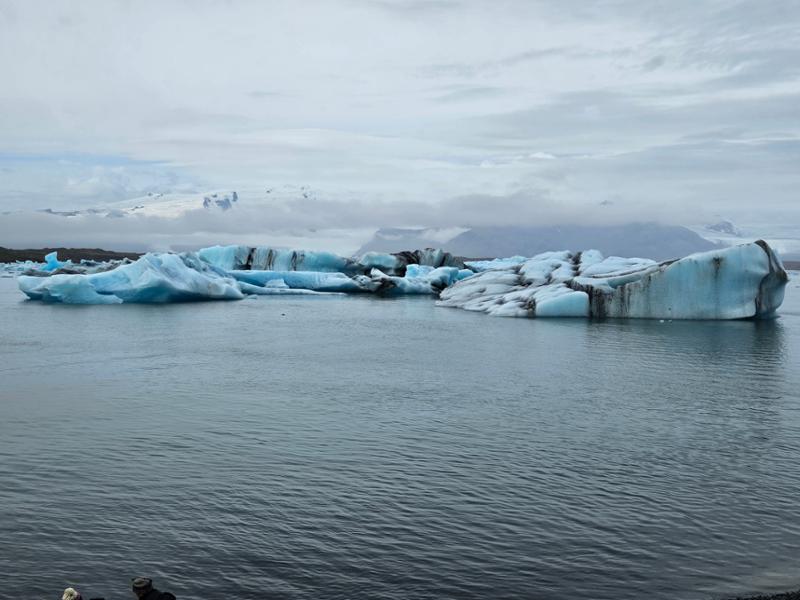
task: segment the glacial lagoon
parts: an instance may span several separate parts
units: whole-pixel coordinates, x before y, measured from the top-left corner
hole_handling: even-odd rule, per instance
[[[47,598],[72,583],[89,596],[126,597],[128,577],[146,572],[180,597],[216,597],[220,590],[240,598],[488,598],[705,599],[800,588],[800,583],[800,288],[795,273],[777,319],[764,321],[552,320],[505,319],[436,307],[430,297],[266,296],[232,302],[159,305],[65,306],[26,301],[12,278],[0,279],[0,567],[4,595]]]

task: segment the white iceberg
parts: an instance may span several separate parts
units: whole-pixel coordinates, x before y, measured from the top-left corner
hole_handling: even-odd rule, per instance
[[[484,271],[444,289],[436,305],[483,312],[498,316],[533,317],[604,317],[671,319],[732,319],[772,317],[782,301],[788,277],[779,259],[764,241],[692,255],[679,260],[660,263],[645,259],[604,258],[599,252],[592,250],[581,253],[563,252],[544,253],[518,264]]]

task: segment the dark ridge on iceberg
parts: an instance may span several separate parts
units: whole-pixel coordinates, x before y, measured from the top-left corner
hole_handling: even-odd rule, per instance
[[[119,252],[96,248],[65,248],[61,247],[53,248],[27,249],[13,249],[0,247],[0,263],[6,263],[20,261],[44,262],[44,257],[53,252],[57,252],[60,259],[76,262],[83,260],[101,261],[118,260],[126,258],[134,260],[140,257],[143,253],[131,252]]]
[[[619,256],[648,258],[659,261],[681,257],[698,252],[717,249],[718,246],[685,227],[664,225],[653,223],[632,223],[624,225],[592,226],[578,225],[475,227],[456,236],[444,243],[425,238],[426,230],[418,229],[380,229],[372,239],[359,249],[358,254],[369,251],[395,252],[406,247],[436,246],[457,256],[484,257],[533,256],[557,248],[593,248],[608,256]]]

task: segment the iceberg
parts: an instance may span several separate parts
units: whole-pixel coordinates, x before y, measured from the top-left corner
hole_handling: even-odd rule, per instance
[[[442,250],[430,249],[410,251],[391,254],[368,252],[356,258],[349,258],[326,252],[275,248],[267,246],[254,246],[230,245],[204,248],[198,251],[199,257],[208,263],[226,271],[252,270],[257,271],[302,271],[368,275],[375,268],[388,275],[405,276],[407,268],[412,265],[428,266],[435,268],[446,266],[464,268],[463,261]]]
[[[163,303],[210,299],[231,300],[244,298],[245,294],[234,279],[221,270],[206,263],[193,253],[175,254],[147,254],[134,262],[117,266],[112,269],[88,274],[46,273],[19,275],[18,286],[31,300],[72,304]]]
[[[436,305],[482,312],[497,316],[532,317],[637,318],[662,319],[722,319],[771,318],[782,302],[788,277],[779,258],[764,241],[691,255],[678,260],[659,263],[646,259],[605,258],[596,250],[574,253],[567,251],[540,254],[523,262],[482,271],[443,290]]]
[[[370,255],[359,260],[343,258],[331,253],[273,249],[267,247],[218,246],[191,253],[148,253],[134,262],[127,260],[104,263],[59,261],[55,253],[48,255],[46,263],[26,271],[18,277],[18,286],[30,299],[46,302],[74,304],[159,303],[199,300],[241,299],[248,295],[278,295],[344,293],[370,293],[389,296],[408,294],[438,295],[441,290],[473,272],[456,266],[432,266],[441,263],[461,263],[442,251],[417,251],[400,255]],[[380,263],[389,274],[373,266]]]
[[[476,272],[480,272],[492,269],[505,268],[520,264],[528,260],[528,257],[518,256],[503,258],[497,258],[489,260],[480,260],[466,261],[464,266]]]
[[[41,270],[45,264],[28,260],[26,261],[19,261],[7,263],[0,263],[0,277],[7,278],[11,278],[30,270]]]
[[[268,287],[280,281],[289,289],[299,289],[320,292],[332,292],[347,293],[368,292],[372,291],[369,287],[369,278],[350,277],[342,273],[314,271],[277,271],[255,270],[235,270],[227,272],[237,281],[251,286],[262,287]]]
[[[17,276],[19,288],[32,300],[73,304],[161,303],[200,300],[236,300],[251,296],[273,296],[299,294],[362,293],[386,296],[413,295],[438,296],[437,306],[460,308],[497,316],[548,317],[687,319],[771,318],[782,302],[788,277],[779,258],[765,242],[760,241],[659,263],[648,259],[605,257],[597,250],[548,252],[529,258],[515,257],[465,264],[443,251],[431,250],[385,254],[368,253],[357,258],[344,258],[331,253],[273,249],[268,247],[218,246],[193,253],[149,253],[136,260],[73,263],[59,261],[56,255],[48,256],[46,262]]]
[[[58,253],[54,251],[46,255],[44,258],[45,263],[42,270],[49,271],[54,271],[60,268],[66,267],[72,264],[70,260],[63,262],[58,260],[57,254]]]

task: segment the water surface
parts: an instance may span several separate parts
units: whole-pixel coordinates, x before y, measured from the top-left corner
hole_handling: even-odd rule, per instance
[[[292,598],[486,598],[703,599],[800,587],[800,287],[792,280],[780,320],[769,322],[689,322],[502,319],[435,307],[429,298],[382,300],[369,297],[269,297],[242,301],[162,306],[61,306],[24,302],[12,279],[0,279],[0,568],[3,594],[13,597],[55,597],[69,582],[89,596],[128,597],[127,583],[132,575],[147,574],[182,598]]]

